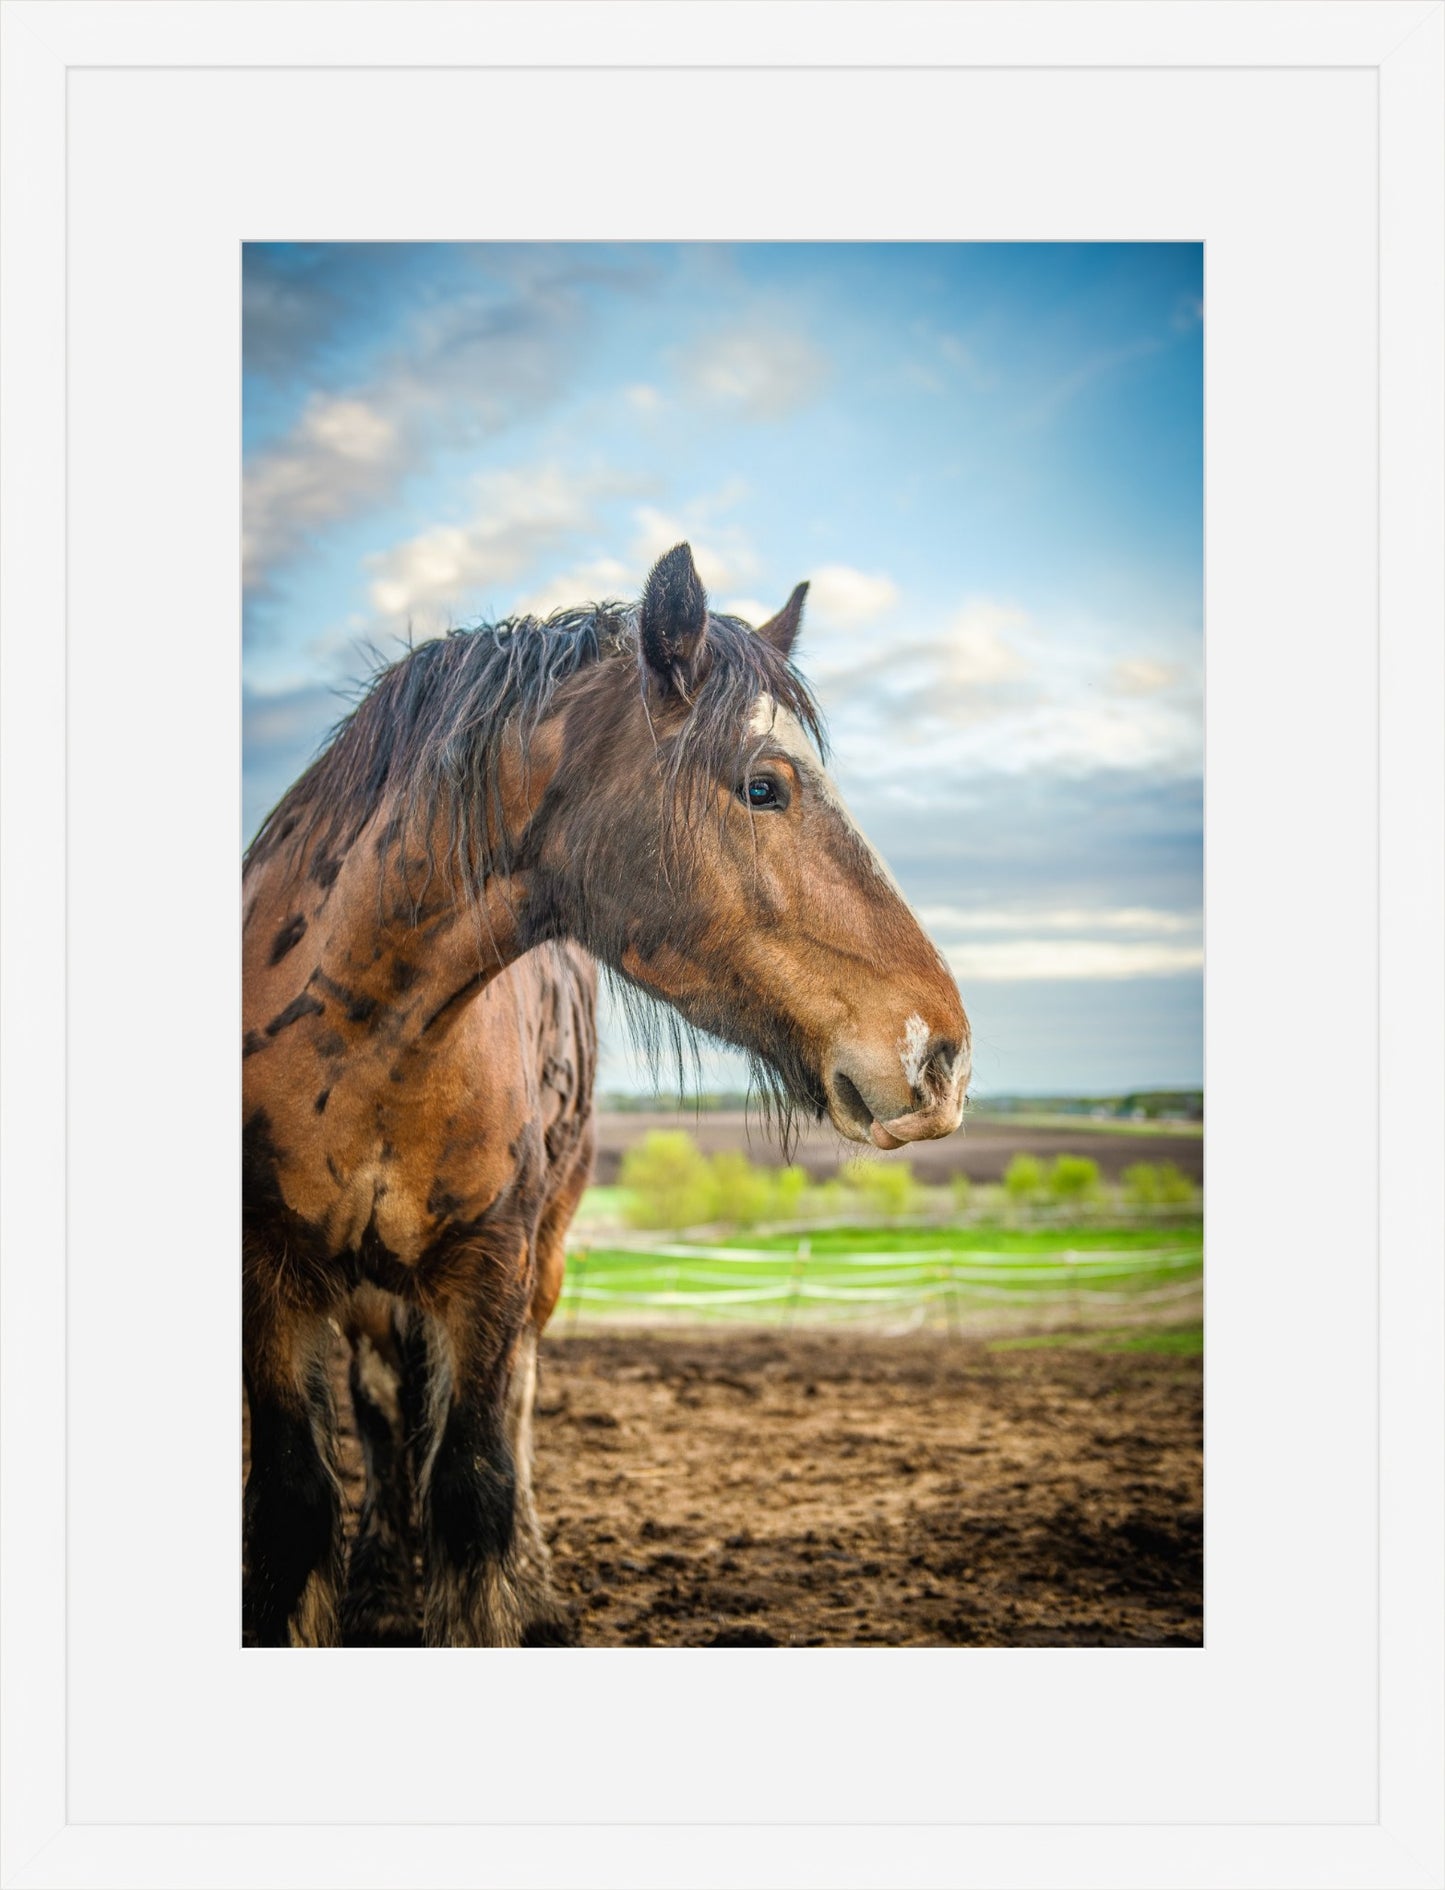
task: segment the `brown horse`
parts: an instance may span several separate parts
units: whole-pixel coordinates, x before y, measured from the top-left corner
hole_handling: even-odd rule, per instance
[[[650,573],[641,604],[514,620],[426,643],[385,671],[268,819],[247,855],[244,884],[244,1361],[253,1453],[245,1500],[246,1610],[259,1643],[322,1644],[379,1634],[410,1606],[413,1525],[419,1527],[427,1644],[506,1644],[546,1636],[558,1617],[529,1486],[537,1338],[561,1291],[564,1234],[591,1171],[596,958],[629,990],[664,1000],[685,1023],[745,1049],[772,1104],[829,1118],[845,1136],[889,1148],[957,1128],[969,1075],[969,1028],[954,981],[828,781],[817,709],[791,661],[806,585],[761,629],[710,612],[687,545],[676,546]],[[347,1583],[326,1359],[333,1320],[352,1338],[352,1387],[370,1480]]]

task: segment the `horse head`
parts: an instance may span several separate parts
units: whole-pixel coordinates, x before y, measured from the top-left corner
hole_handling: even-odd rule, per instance
[[[970,1070],[970,1029],[955,981],[879,857],[855,825],[826,769],[818,714],[792,660],[808,586],[800,584],[780,613],[756,629],[711,612],[688,545],[682,543],[652,568],[639,609],[619,624],[618,659],[559,691],[554,763],[537,811],[533,910],[551,915],[546,930],[570,932],[628,982],[673,1007],[689,1023],[750,1051],[790,1104],[829,1118],[844,1136],[885,1148],[953,1132],[961,1121]]]

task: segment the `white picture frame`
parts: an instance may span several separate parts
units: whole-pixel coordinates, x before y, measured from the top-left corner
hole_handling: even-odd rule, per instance
[[[3,1765],[5,1886],[614,1884],[1430,1886],[1445,1883],[1442,1586],[1442,605],[1445,9],[1435,0],[1278,4],[746,4],[152,5],[9,0],[3,15],[4,790]],[[253,237],[587,237],[1201,238],[1206,243],[1209,1073],[1206,1640],[1203,1650],[628,1650],[284,1655],[238,1648],[235,1075],[240,241]],[[1261,1178],[1251,1153],[1263,1110],[1288,1201]]]

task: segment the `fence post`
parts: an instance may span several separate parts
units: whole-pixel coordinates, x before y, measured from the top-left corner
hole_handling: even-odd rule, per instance
[[[799,1299],[803,1268],[811,1253],[811,1237],[804,1236],[800,1238],[795,1256],[790,1285],[792,1289],[785,1321],[786,1326],[792,1327]]]

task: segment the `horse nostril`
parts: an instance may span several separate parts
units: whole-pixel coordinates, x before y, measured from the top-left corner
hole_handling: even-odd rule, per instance
[[[873,1112],[852,1080],[840,1070],[834,1071],[834,1087],[839,1101],[848,1115],[866,1132],[873,1122]]]
[[[960,1046],[953,1040],[944,1039],[936,1042],[920,1074],[921,1080],[920,1087],[926,1089],[934,1085],[944,1089],[949,1087],[955,1072]]]

